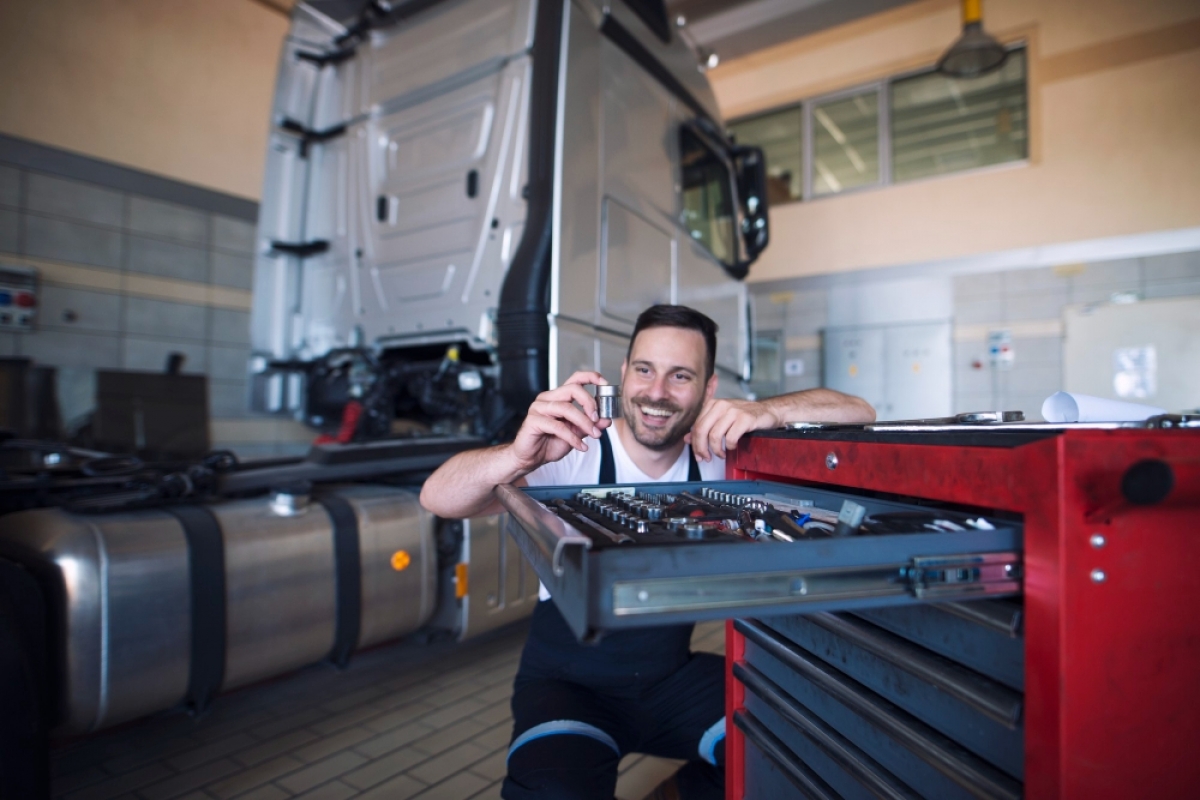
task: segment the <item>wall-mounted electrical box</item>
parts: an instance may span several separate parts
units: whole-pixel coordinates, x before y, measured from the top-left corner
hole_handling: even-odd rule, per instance
[[[0,264],[0,331],[34,331],[38,304],[38,283],[36,270],[7,264]]]

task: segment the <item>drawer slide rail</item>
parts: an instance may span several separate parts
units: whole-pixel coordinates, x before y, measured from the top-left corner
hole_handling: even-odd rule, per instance
[[[747,574],[648,579],[616,582],[613,587],[613,613],[620,616],[702,610],[716,608],[735,610],[768,602],[783,605],[801,605],[832,600],[904,596],[920,598],[961,599],[999,594],[1014,594],[1020,591],[1021,560],[1019,553],[1008,552],[967,554],[913,558],[907,563],[864,568],[840,568]]]

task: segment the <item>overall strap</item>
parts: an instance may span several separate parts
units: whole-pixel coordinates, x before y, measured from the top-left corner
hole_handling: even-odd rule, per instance
[[[616,483],[616,476],[615,461],[611,442],[608,437],[608,430],[606,429],[601,432],[599,439],[601,450],[601,460],[598,483],[600,485],[611,485]]]
[[[599,439],[601,450],[601,460],[598,483],[600,485],[611,485],[616,483],[615,461],[611,442],[608,437],[608,430],[604,429]],[[688,449],[689,465],[687,482],[697,482],[702,480],[700,469],[693,450],[689,444]]]
[[[688,476],[687,480],[690,482],[697,482],[702,480],[700,469],[696,458],[692,446],[688,444],[689,463]]]

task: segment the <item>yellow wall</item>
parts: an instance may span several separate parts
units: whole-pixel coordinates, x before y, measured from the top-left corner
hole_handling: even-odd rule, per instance
[[[260,196],[274,76],[287,19],[252,0],[0,0],[0,132],[255,200]]]
[[[751,272],[752,280],[767,280],[944,259],[1045,244],[1200,226],[1200,41],[1200,4],[1187,0],[988,0],[984,7],[985,27],[1004,41],[1027,40],[1030,57],[1031,162],[772,208],[772,244]],[[950,0],[925,0],[732,61],[709,73],[727,119],[931,64],[959,31],[958,3]]]

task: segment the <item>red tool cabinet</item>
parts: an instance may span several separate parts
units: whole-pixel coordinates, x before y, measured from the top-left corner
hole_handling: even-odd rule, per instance
[[[729,479],[760,479],[882,493],[1021,515],[1024,523],[1024,634],[1023,795],[1030,798],[1200,797],[1200,430],[1089,429],[1033,430],[1026,432],[980,431],[930,434],[817,431],[774,432],[750,436],[728,460]],[[727,799],[741,800],[755,779],[748,772],[747,739],[733,718],[746,709],[746,688],[733,672],[746,658],[746,638],[733,620],[727,623]],[[1150,497],[1129,486],[1131,466],[1152,467]]]

